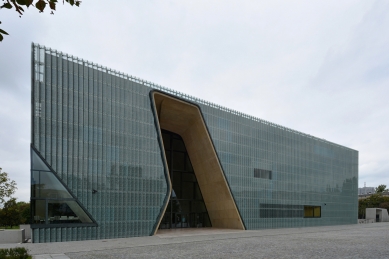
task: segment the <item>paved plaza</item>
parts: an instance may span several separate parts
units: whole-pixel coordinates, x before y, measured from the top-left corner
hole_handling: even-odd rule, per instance
[[[201,229],[177,231],[161,231],[155,236],[145,237],[56,243],[40,244],[17,244],[27,248],[36,259],[51,258],[63,259],[67,258],[76,259],[101,258],[101,259],[118,258],[126,259],[131,258],[223,258],[332,258],[389,258],[389,223],[373,223],[367,224],[320,227],[280,229],[272,229],[252,231],[221,230],[215,229]],[[12,247],[9,245],[0,245],[0,247]]]

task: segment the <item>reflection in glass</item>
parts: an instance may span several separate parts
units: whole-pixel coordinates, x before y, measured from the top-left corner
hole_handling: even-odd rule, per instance
[[[32,216],[33,214],[32,223],[35,224],[45,224],[45,212],[46,212],[45,208],[45,204],[46,204],[45,200],[33,200],[31,201],[32,205],[31,207],[32,209]]]
[[[304,217],[313,217],[313,207],[311,206],[305,206],[304,209]]]
[[[173,152],[173,170],[184,171],[185,169],[185,157],[186,153],[180,152]]]
[[[76,201],[69,192],[54,174],[49,169],[36,153],[31,149],[32,163],[32,168],[35,168],[31,172],[31,205],[33,217],[32,218],[32,224],[56,224],[89,223],[94,223],[91,219]]]
[[[32,165],[31,166],[32,170],[49,171],[50,171],[48,167],[46,165],[39,157],[32,148],[31,150],[31,158]]]
[[[32,178],[31,182],[32,188],[32,197],[37,198],[72,198],[72,197],[62,184],[51,172],[39,171],[32,171]]]
[[[321,207],[320,206],[316,206],[315,208],[314,206],[314,217],[321,217]]]
[[[207,211],[201,192],[186,149],[182,138],[178,135],[164,130],[162,133],[166,157],[169,165],[173,165],[173,168],[169,167],[169,172],[171,179],[173,190],[165,213],[160,225],[160,229],[171,228],[185,228],[206,227],[210,227],[211,223]]]
[[[92,223],[92,221],[75,201],[53,200],[48,200],[48,214],[49,224],[75,223]]]
[[[321,206],[304,206],[304,217],[309,217],[320,218],[321,216]]]
[[[177,138],[173,139],[173,150],[177,151],[181,151],[186,152],[186,149],[183,141],[179,139],[175,139]]]

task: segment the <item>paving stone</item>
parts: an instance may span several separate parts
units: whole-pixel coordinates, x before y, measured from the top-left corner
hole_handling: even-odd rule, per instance
[[[54,259],[69,259],[69,257],[64,254],[51,254],[51,258]]]
[[[291,232],[283,230],[266,230],[267,235],[236,236],[236,233],[224,234],[211,240],[189,242],[185,242],[187,237],[181,237],[182,242],[169,244],[141,246],[126,248],[107,249],[105,250],[71,253],[66,254],[72,259],[84,259],[135,258],[191,258],[195,259],[202,258],[307,258],[311,259],[320,258],[389,258],[388,238],[389,236],[389,224],[382,224],[381,227],[372,224],[367,228],[359,228],[357,224],[352,228],[342,229],[342,227],[329,229],[325,227],[318,228],[313,232],[309,229],[300,229],[296,232]],[[171,242],[176,238],[170,238]]]
[[[36,256],[37,259],[55,258],[50,255],[64,254],[68,257],[57,257],[56,259],[68,258],[75,259],[94,258],[98,259],[121,258],[125,259],[134,258],[245,258],[307,258],[311,259],[320,258],[372,258],[376,259],[389,258],[389,223],[373,223],[367,224],[281,229],[270,229],[250,231],[237,231],[212,229],[208,230],[204,229],[198,230],[191,233],[186,230],[182,231],[172,231],[148,237],[125,238],[55,243],[29,244],[1,244],[0,248],[6,248],[20,246],[27,248],[32,255],[44,255],[41,257]],[[49,254],[51,257],[42,257]]]
[[[51,255],[47,254],[43,254],[45,255],[35,255],[34,254],[33,259],[52,259]]]
[[[33,259],[69,259],[69,257],[64,254],[45,254],[43,255],[35,255],[34,254]]]

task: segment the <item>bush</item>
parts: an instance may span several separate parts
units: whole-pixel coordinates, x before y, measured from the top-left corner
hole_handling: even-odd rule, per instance
[[[389,202],[384,202],[379,204],[379,208],[382,208],[387,209],[387,210],[389,214]]]
[[[385,204],[389,203],[389,197],[386,197],[381,194],[374,194],[364,199],[360,199],[359,202],[358,217],[359,219],[363,219],[365,218],[365,214],[366,208],[380,208],[380,206],[384,207],[384,209],[386,205]]]
[[[0,249],[0,259],[31,259],[32,257],[33,256],[29,255],[25,247],[18,247],[16,248],[4,249]]]

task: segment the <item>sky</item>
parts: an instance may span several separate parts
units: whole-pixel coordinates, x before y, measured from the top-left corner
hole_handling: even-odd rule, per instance
[[[41,13],[33,7],[28,8],[22,18],[13,10],[0,9],[0,28],[9,33],[0,44],[0,166],[17,183],[18,189],[14,196],[20,201],[30,201],[29,172],[31,64],[31,43],[34,42],[202,99],[348,147],[359,151],[359,188],[364,185],[374,187],[383,184],[389,184],[389,2],[384,0],[372,1],[357,0],[299,1],[235,1],[231,0],[161,1],[152,0],[134,1],[123,0],[109,1],[96,1],[84,0],[79,8],[64,4],[60,0],[54,15],[47,11]]]

